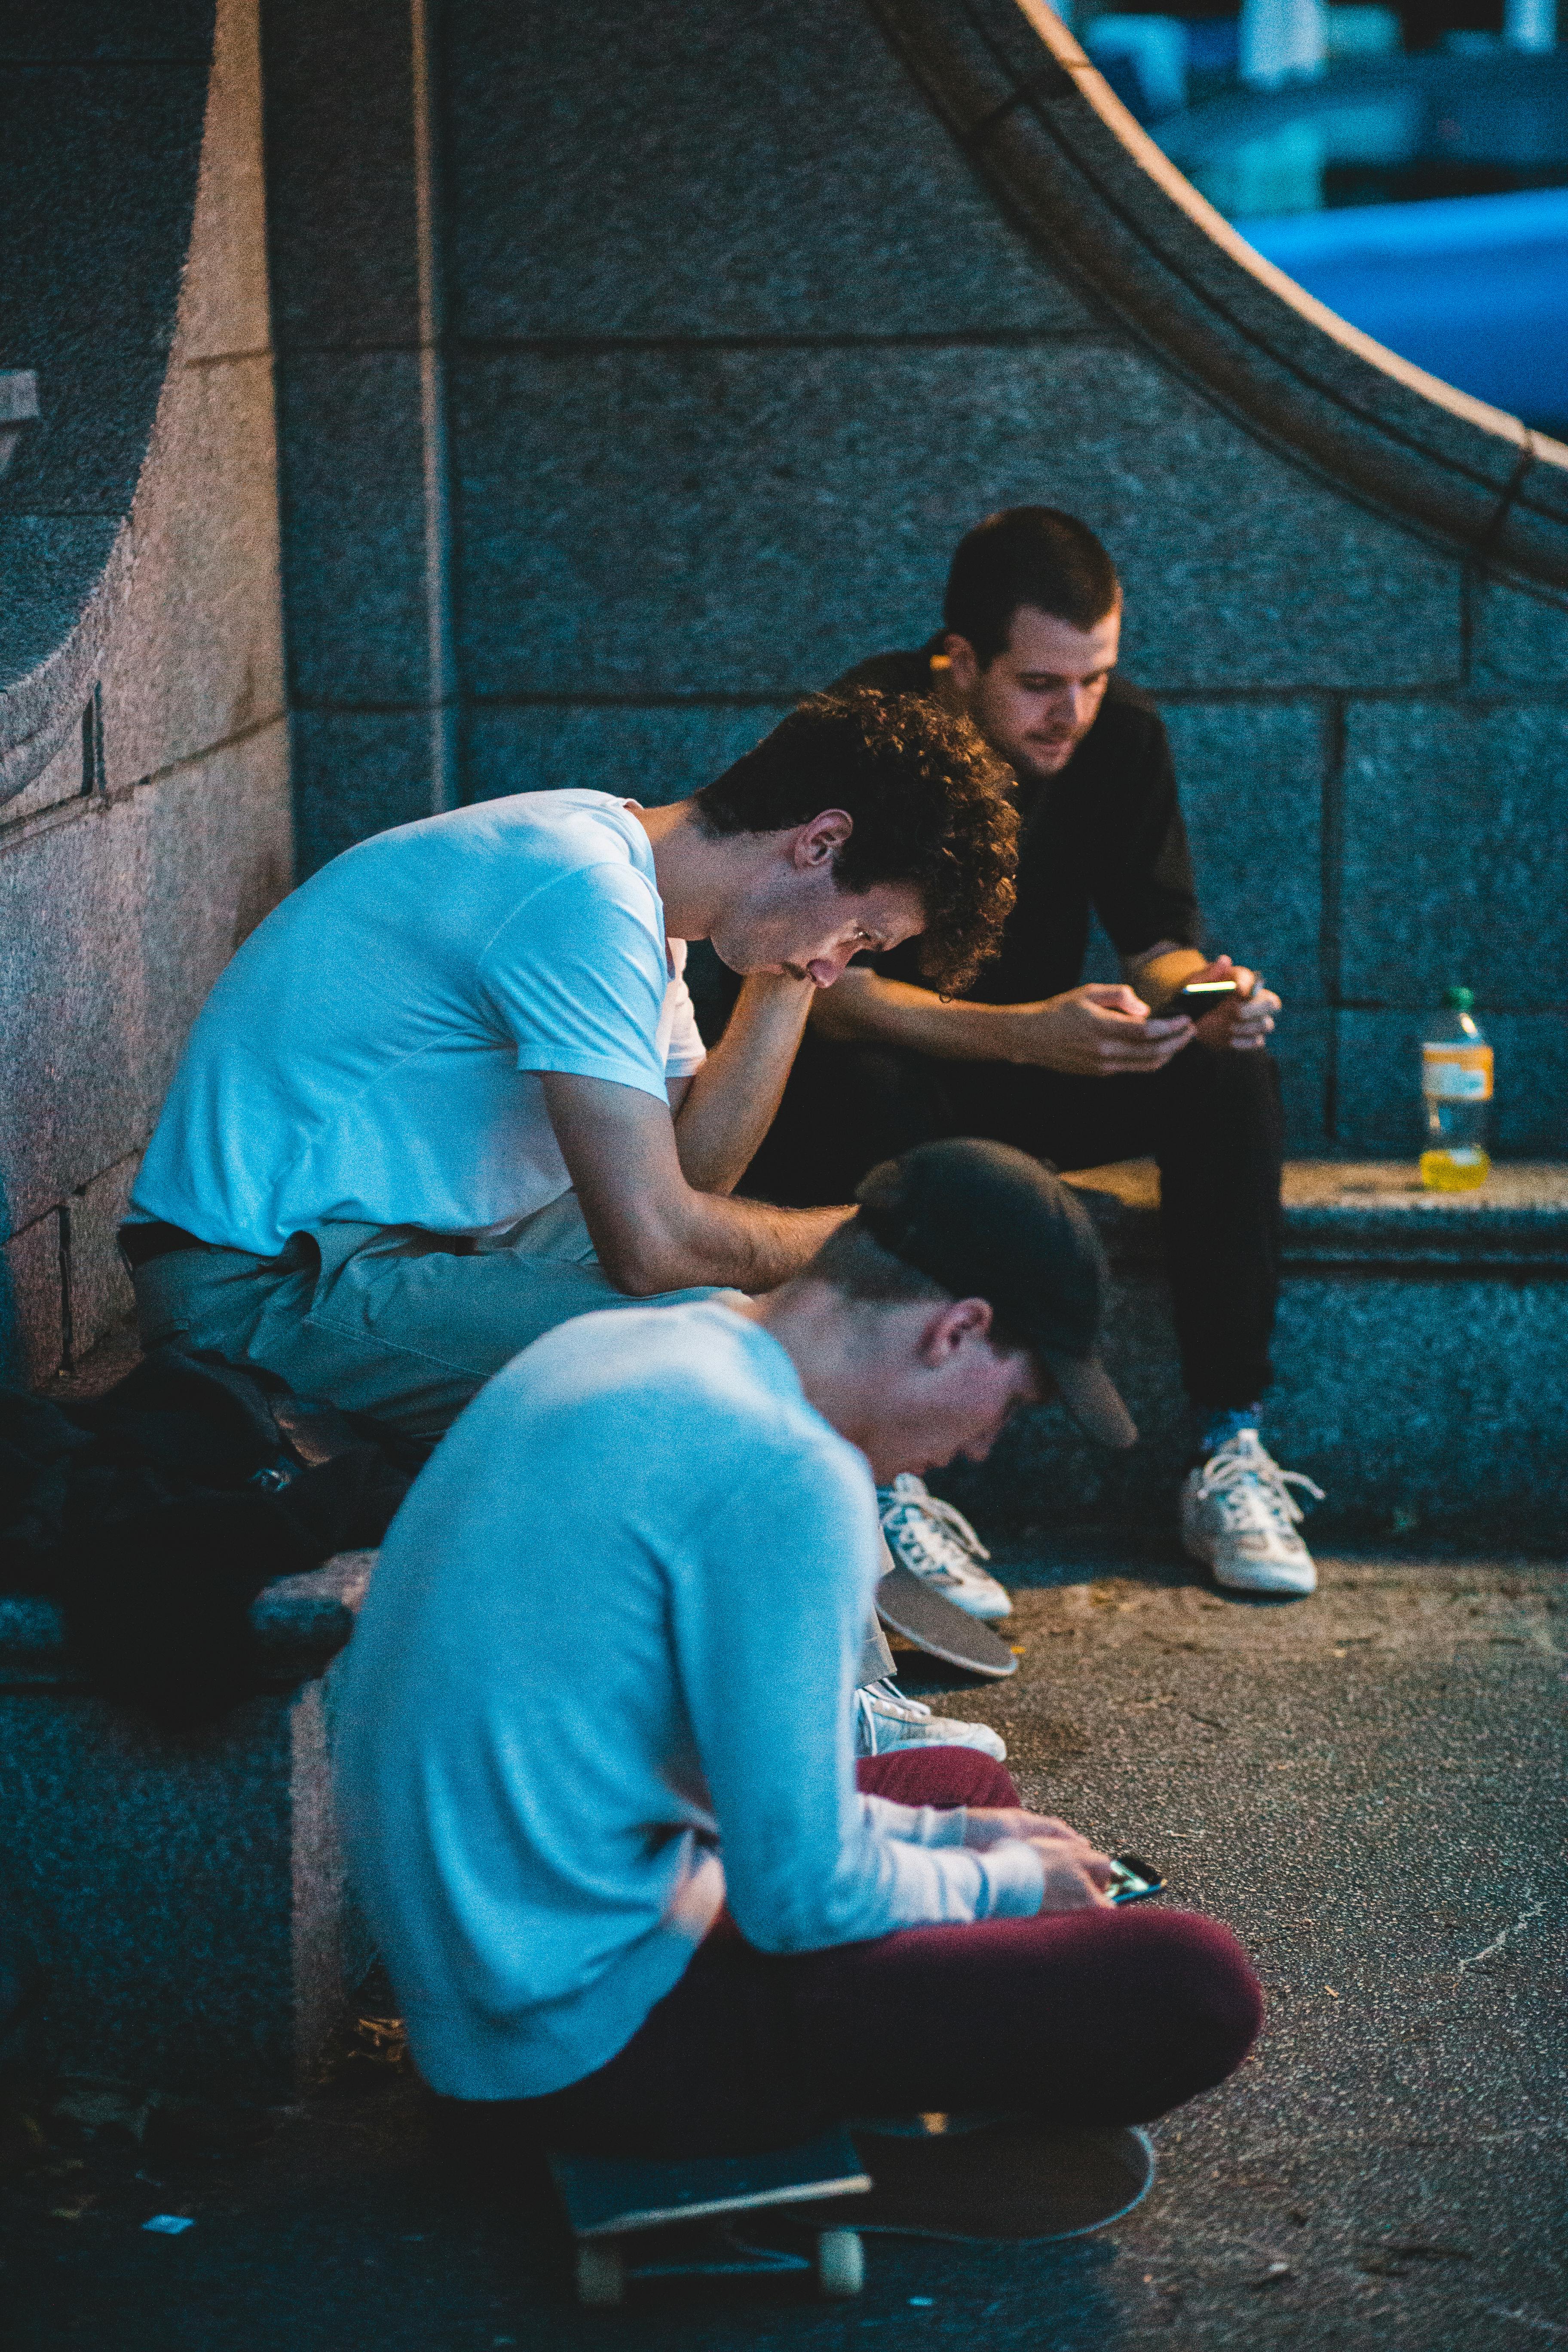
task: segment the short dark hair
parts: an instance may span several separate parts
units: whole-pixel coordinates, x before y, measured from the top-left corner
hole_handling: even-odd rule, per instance
[[[891,1251],[878,1240],[858,1212],[837,1228],[803,1270],[804,1276],[826,1282],[848,1301],[875,1306],[951,1303],[956,1294]],[[1012,1333],[994,1308],[990,1339],[997,1353],[1004,1355],[1025,1351],[1027,1343]]]
[[[943,601],[946,628],[969,641],[984,670],[1005,649],[1014,615],[1021,605],[1030,605],[1086,633],[1116,608],[1121,592],[1117,572],[1106,550],[1087,525],[1064,512],[1045,507],[1021,506],[997,511],[967,533],[954,553]]]
[[[952,1296],[934,1279],[907,1263],[879,1242],[858,1212],[837,1228],[803,1271],[830,1285],[845,1297],[858,1303],[886,1305],[950,1301]]]
[[[852,819],[853,832],[834,860],[834,880],[846,892],[860,896],[881,884],[908,884],[919,896],[926,919],[919,956],[923,972],[942,987],[962,987],[996,950],[1014,901],[1018,819],[1011,796],[1012,775],[965,717],[928,698],[859,688],[811,697],[785,717],[761,743],[694,796],[697,819],[710,837],[779,831],[805,824],[826,808],[842,808]]]

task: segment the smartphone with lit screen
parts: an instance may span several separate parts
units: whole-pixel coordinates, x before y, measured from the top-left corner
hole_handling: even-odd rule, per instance
[[[1135,1855],[1122,1854],[1112,1858],[1113,1876],[1106,1891],[1113,1904],[1120,1905],[1139,1901],[1162,1893],[1167,1882],[1155,1865]]]
[[[1237,982],[1232,979],[1191,982],[1176,993],[1163,1009],[1161,1017],[1182,1015],[1196,1020],[1237,992]]]

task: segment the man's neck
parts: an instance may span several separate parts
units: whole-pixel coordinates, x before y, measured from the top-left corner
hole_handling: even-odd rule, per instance
[[[659,808],[634,810],[649,838],[668,936],[692,941],[709,938],[737,886],[737,842],[705,835],[696,816],[694,801],[689,799]]]
[[[867,1370],[860,1351],[854,1346],[853,1314],[842,1296],[826,1282],[799,1276],[765,1296],[748,1299],[740,1310],[769,1332],[792,1360],[806,1400],[839,1433],[857,1444]]]

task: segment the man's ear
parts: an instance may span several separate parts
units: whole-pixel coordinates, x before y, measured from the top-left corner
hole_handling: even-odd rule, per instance
[[[830,865],[848,840],[853,831],[853,820],[846,811],[829,808],[796,831],[792,861],[799,870],[805,871]]]
[[[992,1307],[987,1300],[975,1297],[948,1303],[932,1314],[921,1332],[918,1353],[929,1369],[939,1370],[959,1353],[969,1340],[989,1339],[994,1320]]]
[[[955,632],[947,632],[942,642],[942,654],[947,665],[946,676],[952,687],[962,699],[973,692],[981,673],[982,666],[970,641]]]

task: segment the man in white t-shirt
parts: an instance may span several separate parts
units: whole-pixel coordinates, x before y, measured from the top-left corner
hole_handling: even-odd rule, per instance
[[[389,1530],[345,1664],[337,1741],[337,1808],[355,1878],[423,2075],[435,2091],[564,2147],[668,2156],[785,2144],[846,2114],[1005,2106],[1078,2123],[1146,2120],[1238,2065],[1258,2025],[1258,1990],[1234,1937],[1190,1914],[1111,1907],[1106,1858],[1062,1822],[1026,1811],[1001,1765],[968,1748],[921,1747],[854,1764],[854,1680],[880,1552],[875,1481],[985,1453],[1013,1408],[1057,1392],[1087,1429],[1117,1444],[1131,1428],[1095,1352],[1104,1261],[1084,1208],[1029,1156],[990,1142],[926,1144],[866,1178],[858,1215],[771,1297],[584,1318],[542,1339],[491,1381],[436,1450]]]
[[[916,699],[858,692],[805,703],[722,777],[689,800],[653,811],[590,789],[512,796],[434,817],[370,839],[332,861],[268,917],[233,959],[198,1017],[135,1185],[123,1237],[143,1336],[268,1369],[301,1392],[378,1415],[418,1438],[438,1435],[486,1379],[544,1330],[596,1307],[775,1287],[810,1257],[847,1210],[784,1211],[728,1197],[772,1119],[814,994],[837,979],[853,955],[921,935],[931,978],[951,982],[992,950],[1011,901],[1016,824],[1003,772],[966,721]],[[686,940],[706,938],[746,982],[722,1043],[705,1056],[682,976]]]

